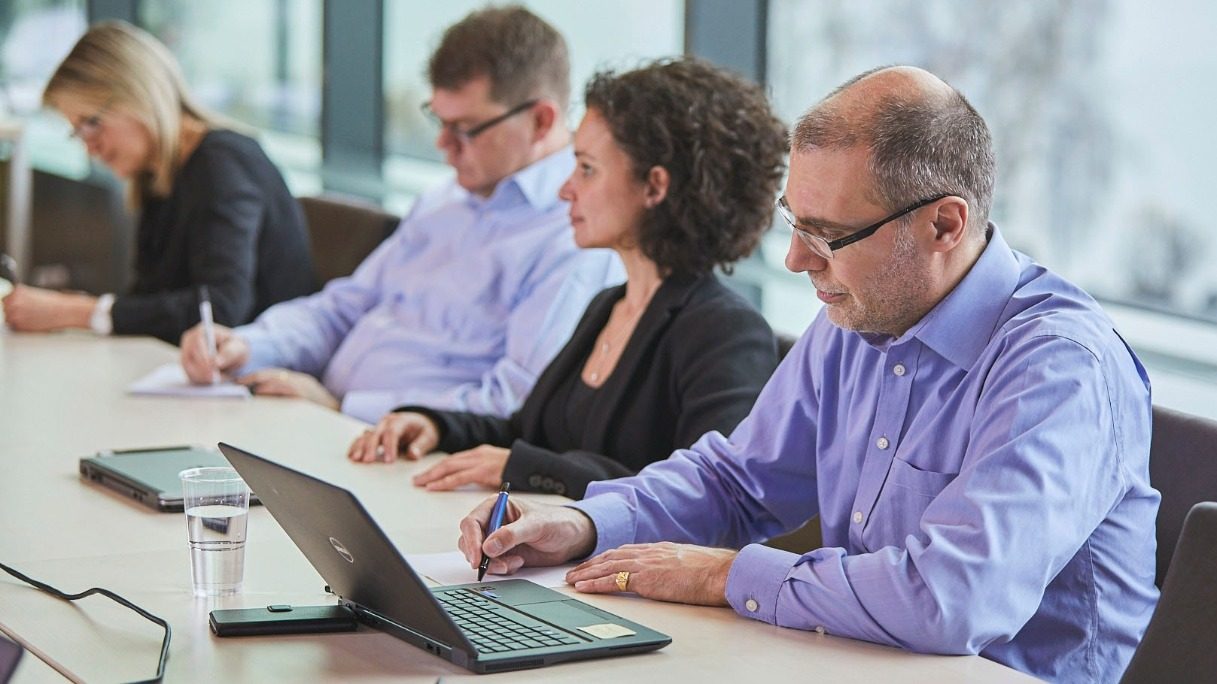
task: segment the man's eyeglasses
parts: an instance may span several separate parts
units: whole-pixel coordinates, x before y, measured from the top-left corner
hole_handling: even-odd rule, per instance
[[[73,126],[69,137],[87,142],[99,134],[103,125],[103,116],[109,109],[111,103],[107,103],[95,113],[89,116],[82,118],[79,123]]]
[[[462,127],[453,123],[446,122],[434,113],[430,102],[426,102],[421,105],[422,112],[432,121],[463,143],[468,143],[477,136],[494,126],[510,118],[531,108],[539,102],[536,98],[524,102],[495,117],[467,128]]]
[[[829,241],[800,227],[798,221],[786,200],[785,196],[780,197],[776,203],[777,211],[793,231],[809,249],[825,259],[833,260],[835,251],[871,236],[886,224],[941,199],[952,196],[949,192],[921,200],[855,232],[838,239]]]

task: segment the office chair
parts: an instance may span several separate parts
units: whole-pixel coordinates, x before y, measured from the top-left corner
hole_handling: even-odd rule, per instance
[[[1217,502],[1196,503],[1186,518],[1169,570],[1163,584],[1161,597],[1145,633],[1120,683],[1127,684],[1170,682],[1176,684],[1217,682]]]
[[[792,348],[799,338],[797,336],[783,333],[777,333],[776,336],[778,344],[778,349],[779,359],[784,359],[784,358]]]
[[[384,211],[371,203],[335,194],[299,198],[308,225],[316,282],[322,286],[331,279],[348,275],[386,238],[397,228],[400,218]]]
[[[1156,584],[1161,588],[1166,577],[1185,518],[1195,503],[1203,501],[1217,501],[1217,422],[1154,405],[1152,421],[1152,439],[1149,465],[1151,485],[1161,493],[1162,498],[1156,524],[1157,554]]]

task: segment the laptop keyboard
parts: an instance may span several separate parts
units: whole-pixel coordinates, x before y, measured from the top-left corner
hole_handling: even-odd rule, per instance
[[[452,589],[432,592],[455,622],[466,634],[480,653],[494,653],[581,643],[578,639],[556,628],[537,621],[531,625],[520,621],[499,605],[468,589]]]

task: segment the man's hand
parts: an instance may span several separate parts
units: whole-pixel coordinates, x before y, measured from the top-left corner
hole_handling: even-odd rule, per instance
[[[610,550],[585,561],[569,572],[566,578],[578,591],[588,593],[613,593],[622,591],[618,581],[618,572],[628,572],[627,590],[647,598],[680,603],[716,606],[727,606],[726,587],[729,570],[737,555],[737,551],[666,542],[647,544],[633,544]]]
[[[510,455],[510,449],[489,445],[482,445],[472,449],[452,454],[413,478],[413,483],[433,491],[447,491],[470,483],[495,490],[500,486],[505,467]]]
[[[367,430],[359,437],[354,440],[348,451],[348,460],[367,463],[383,459],[386,463],[395,461],[400,454],[411,460],[416,460],[436,448],[439,440],[438,429],[432,420],[423,414],[408,412],[387,413],[374,428]]]
[[[458,545],[472,569],[477,569],[484,552],[493,558],[488,569],[491,574],[509,574],[524,566],[547,566],[558,565],[590,553],[595,547],[596,531],[590,518],[580,511],[568,507],[535,503],[509,498],[506,518],[512,522],[504,525],[487,538],[484,533],[495,501],[494,496],[483,502],[460,522],[461,535]]]
[[[250,348],[245,339],[234,333],[232,329],[221,325],[214,325],[215,338],[218,351],[213,358],[211,350],[207,348],[201,322],[183,333],[180,342],[180,359],[187,376],[194,384],[211,384],[218,374],[235,371],[247,363],[250,355]]]
[[[4,321],[13,330],[31,332],[45,332],[71,328],[89,328],[91,315],[98,299],[89,295],[74,293],[63,293],[19,284],[3,299]]]
[[[237,382],[250,388],[255,395],[266,396],[295,397],[304,399],[333,410],[340,410],[340,403],[316,378],[304,373],[276,368],[271,368],[258,371],[238,378]]]

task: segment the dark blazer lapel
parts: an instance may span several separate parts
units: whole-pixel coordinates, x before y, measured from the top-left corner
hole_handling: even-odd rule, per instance
[[[607,434],[624,402],[631,398],[625,395],[632,381],[643,371],[640,367],[654,343],[671,321],[676,311],[683,307],[701,278],[694,276],[668,276],[656,292],[638,323],[613,371],[600,390],[594,404],[582,443],[588,448],[604,451]],[[604,323],[594,331],[598,334]]]
[[[533,396],[547,398],[540,402],[526,402],[525,407],[534,409],[520,415],[521,434],[539,434],[541,430],[541,420],[545,406],[561,384],[572,374],[578,375],[581,371],[581,364],[586,358],[598,335],[606,324],[614,306],[624,295],[625,285],[610,288],[611,294],[602,298],[597,296],[567,343],[554,358],[539,377],[531,392]]]

